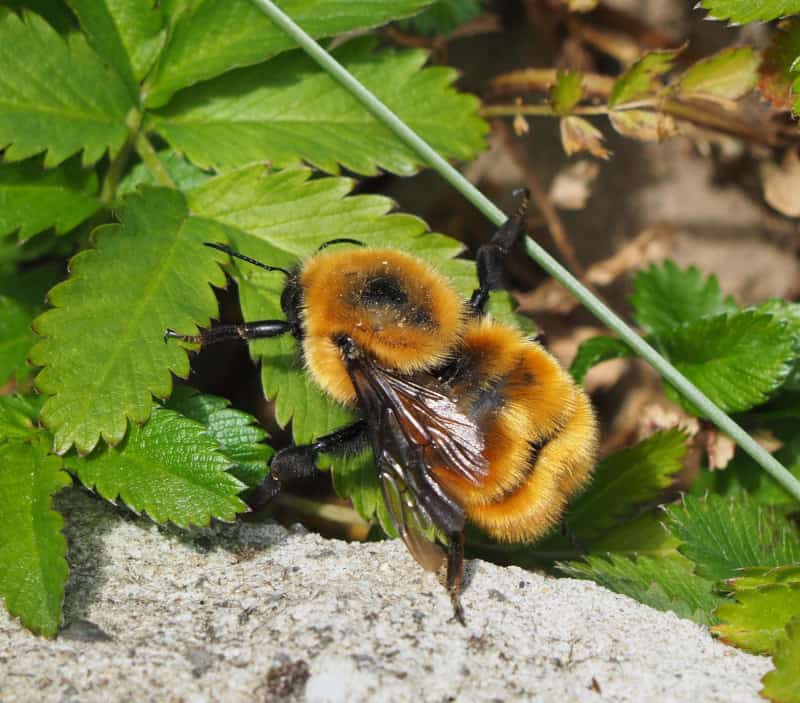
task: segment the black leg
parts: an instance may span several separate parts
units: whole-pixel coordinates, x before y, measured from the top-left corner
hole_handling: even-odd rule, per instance
[[[256,509],[263,507],[273,499],[286,484],[311,477],[317,473],[316,460],[319,453],[329,453],[342,456],[358,452],[367,446],[366,421],[361,420],[319,438],[311,444],[286,447],[275,454],[270,463],[270,472],[259,486],[255,488],[248,501],[251,508]]]
[[[460,595],[463,578],[464,558],[464,539],[463,532],[457,532],[448,535],[448,546],[445,573],[440,575],[440,579],[447,590],[453,606],[454,617],[461,625],[466,625],[463,609],[460,602]]]
[[[186,335],[180,334],[171,329],[166,330],[164,336],[165,341],[171,338],[198,344],[205,346],[219,342],[238,339],[245,340],[267,338],[279,336],[292,331],[292,326],[288,321],[280,320],[265,320],[247,323],[216,326],[203,331],[197,335]]]
[[[515,243],[525,233],[525,217],[528,205],[528,190],[514,192],[515,196],[519,193],[524,194],[524,198],[516,213],[506,221],[503,225],[493,236],[490,242],[480,247],[477,252],[476,261],[479,282],[479,286],[473,293],[470,300],[470,305],[477,314],[483,314],[491,291],[502,288],[502,280],[503,260]]]

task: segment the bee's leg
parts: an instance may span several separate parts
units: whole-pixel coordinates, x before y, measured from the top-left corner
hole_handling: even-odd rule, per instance
[[[464,560],[464,539],[463,532],[459,531],[448,535],[448,544],[446,564],[446,571],[442,578],[443,584],[447,590],[453,606],[454,618],[462,625],[466,625],[463,608],[460,602],[460,594],[463,580]]]
[[[229,340],[245,340],[266,338],[279,336],[293,331],[291,323],[284,320],[264,320],[255,322],[217,326],[207,329],[196,335],[186,335],[178,333],[171,329],[167,329],[164,334],[165,342],[171,338],[199,344],[203,346]]]
[[[483,314],[491,291],[501,289],[502,283],[503,260],[512,247],[525,232],[525,216],[527,211],[529,194],[526,188],[514,192],[515,195],[522,194],[524,198],[515,214],[506,221],[498,231],[494,234],[489,243],[483,245],[477,250],[476,263],[479,282],[479,286],[473,293],[469,303],[476,314]]]
[[[316,466],[316,460],[319,453],[328,453],[336,455],[354,454],[367,446],[366,421],[360,420],[319,438],[311,444],[286,447],[275,454],[270,463],[270,471],[261,484],[255,488],[248,501],[251,508],[256,509],[263,507],[273,499],[286,484],[314,476],[319,470]]]

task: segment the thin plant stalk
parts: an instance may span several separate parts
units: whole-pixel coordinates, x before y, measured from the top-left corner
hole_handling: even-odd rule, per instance
[[[695,406],[720,429],[727,434],[789,493],[800,501],[800,481],[672,365],[609,308],[595,296],[555,259],[530,237],[526,237],[525,246],[528,253],[545,271],[555,278],[601,321],[658,371],[662,377]],[[433,168],[483,214],[491,222],[499,228],[507,219],[507,215],[486,197],[457,170],[419,136],[270,0],[252,0],[277,26],[294,39],[307,54],[352,95],[373,115],[419,155],[421,159]]]

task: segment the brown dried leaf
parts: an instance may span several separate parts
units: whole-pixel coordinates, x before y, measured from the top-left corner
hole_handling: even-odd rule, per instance
[[[760,173],[766,202],[776,210],[790,217],[800,217],[800,159],[796,149],[789,149],[786,153],[780,166],[767,162],[761,163]]]
[[[792,94],[792,84],[798,74],[798,70],[792,70],[794,61],[800,54],[800,20],[796,18],[779,23],[779,30],[774,34],[770,46],[763,52],[763,60],[759,70],[759,90],[772,104],[776,109],[790,110],[793,106],[797,96]]]
[[[735,442],[726,434],[710,428],[706,431],[705,442],[705,446],[708,458],[708,466],[710,471],[725,469],[733,457],[735,452],[736,446]]]
[[[644,110],[629,110],[627,111],[612,111],[609,115],[609,120],[616,131],[622,135],[644,141],[658,141],[675,135],[678,131],[675,120],[670,115]]]
[[[604,138],[602,133],[588,121],[582,118],[574,116],[569,116],[561,119],[560,128],[562,145],[568,156],[582,151],[586,151],[599,158],[606,159],[610,158],[610,152],[601,143]]]

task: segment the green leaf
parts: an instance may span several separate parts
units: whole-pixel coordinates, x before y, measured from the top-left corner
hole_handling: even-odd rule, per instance
[[[681,76],[678,84],[682,93],[734,100],[741,98],[755,88],[758,81],[758,69],[762,59],[758,51],[750,47],[728,48],[710,57],[696,63]]]
[[[24,625],[35,632],[51,637],[55,635],[61,620],[61,608],[68,569],[66,559],[66,541],[62,533],[63,518],[51,508],[52,495],[70,483],[69,476],[61,470],[61,459],[47,455],[47,450],[43,443],[14,442],[0,444],[0,574],[0,595],[4,597],[8,611],[21,619]]]
[[[654,80],[671,69],[674,59],[681,50],[660,50],[647,53],[640,58],[615,81],[608,102],[610,109],[652,94]]]
[[[645,556],[655,558],[673,558],[679,556],[677,549],[680,543],[659,520],[654,512],[650,511],[632,521],[615,527],[598,539],[592,540],[588,546],[592,554],[604,554],[613,553],[625,556]]]
[[[591,368],[605,361],[618,358],[627,358],[633,356],[634,352],[620,339],[604,336],[596,336],[581,343],[569,369],[570,373],[577,383],[582,383]]]
[[[61,37],[43,20],[35,14],[26,13],[24,21],[8,9],[0,8],[0,65],[4,66],[0,79],[0,148],[7,146],[4,159],[14,162],[45,151],[45,167],[53,167],[78,151],[83,150],[83,164],[93,164],[108,150],[113,154],[117,152],[127,137],[126,116],[133,105],[124,83],[112,72],[107,69],[78,34],[71,35],[68,41]]]
[[[792,85],[800,72],[795,64],[796,59],[800,56],[800,20],[793,18],[782,23],[776,30],[769,45],[763,52],[763,59],[759,69],[760,78],[759,83],[759,90],[776,108],[787,110],[793,107],[797,110],[795,103],[797,96],[792,94]]]
[[[202,424],[184,417],[177,412],[156,406],[149,421],[143,426],[132,426],[124,442],[116,447],[101,447],[85,458],[70,454],[65,460],[67,466],[86,487],[95,489],[102,497],[113,502],[119,498],[135,512],[145,512],[157,523],[172,522],[180,527],[209,525],[211,518],[229,521],[248,509],[237,495],[246,487],[227,470],[232,464],[222,453],[216,441]]]
[[[184,91],[168,107],[153,117],[153,127],[175,148],[200,167],[226,170],[257,162],[268,162],[275,168],[307,162],[325,171],[337,172],[340,165],[359,174],[376,174],[380,168],[398,174],[411,175],[422,163],[419,157],[301,51],[295,51],[258,66],[239,70]],[[373,52],[374,41],[368,38],[351,41],[333,52],[335,57],[438,151],[448,158],[471,159],[484,148],[485,123],[477,116],[478,101],[474,97],[457,93],[452,87],[456,74],[450,67],[422,68],[427,56],[422,50]]]
[[[572,577],[592,580],[609,589],[633,598],[644,604],[662,611],[672,611],[680,616],[704,624],[714,623],[713,611],[722,600],[712,592],[712,583],[693,573],[689,562],[673,559],[653,559],[646,557],[632,559],[612,554],[608,558],[590,556],[583,562],[571,562],[559,565],[559,570]]]
[[[800,659],[800,617],[795,617],[786,627],[784,637],[779,640],[776,653],[773,658],[775,669],[765,675],[763,679],[764,687],[761,692],[762,696],[778,703],[800,703],[800,678],[797,674],[797,666]]]
[[[42,169],[41,159],[37,158],[14,164],[0,164],[0,236],[16,231],[21,242],[50,227],[60,234],[69,231],[96,212],[102,205],[97,197],[98,183],[95,170],[81,169],[77,159],[71,159],[55,169]]]
[[[3,0],[3,5],[15,9],[19,14],[23,11],[29,11],[34,12],[42,17],[54,28],[61,34],[66,34],[78,29],[76,19],[67,7],[59,0],[54,1],[52,0]]]
[[[46,263],[16,271],[9,271],[0,273],[0,296],[7,296],[23,304],[32,310],[37,311],[44,309],[47,291],[51,288],[66,275],[66,264],[62,262],[46,262]]]
[[[205,182],[211,177],[209,173],[198,168],[189,162],[176,152],[169,149],[165,149],[157,153],[158,158],[172,179],[178,189],[184,191],[189,190]],[[120,182],[117,191],[117,196],[121,197],[136,190],[141,185],[159,186],[157,179],[144,163],[137,163]]]
[[[228,472],[251,488],[257,486],[264,478],[267,472],[267,464],[273,453],[272,448],[263,442],[268,434],[256,424],[256,419],[247,413],[230,407],[230,401],[218,396],[203,394],[187,386],[178,386],[168,402],[167,407],[204,425],[207,429],[209,434],[217,443],[221,452],[234,464]]]
[[[736,600],[723,604],[715,612],[721,622],[712,630],[725,641],[755,654],[775,654],[778,642],[784,635],[786,625],[794,618],[800,616],[800,574],[797,565],[765,572],[759,569],[755,578],[746,572],[743,579],[733,579],[730,583]]]
[[[730,296],[723,296],[716,275],[704,277],[695,266],[682,271],[669,259],[659,265],[653,264],[647,269],[639,271],[634,280],[634,292],[630,299],[636,321],[647,331],[657,335],[671,332],[675,327],[712,315],[737,312],[739,308]]]
[[[771,316],[752,311],[746,311],[732,315],[721,315],[696,320],[658,338],[663,351],[676,367],[714,402],[726,412],[742,411],[763,403],[772,391],[778,388],[787,376],[794,356],[795,342],[791,333],[782,323]],[[688,409],[688,403],[681,401]]]
[[[188,193],[190,209],[199,215],[212,218],[232,228],[228,233],[234,249],[266,263],[290,268],[315,251],[323,242],[340,237],[351,237],[373,246],[390,246],[410,252],[432,263],[451,279],[458,290],[467,297],[476,286],[475,263],[454,258],[461,250],[461,244],[441,235],[427,233],[423,221],[405,214],[386,214],[394,204],[387,198],[370,195],[346,197],[354,183],[345,178],[321,178],[310,180],[311,170],[298,168],[268,175],[262,167],[252,167],[215,178]],[[287,337],[254,341],[249,346],[252,357],[261,362],[264,393],[275,400],[276,420],[283,426],[291,420],[294,440],[302,444],[352,421],[352,411],[332,401],[318,389],[298,362],[296,342]],[[243,316],[248,320],[284,318],[279,299],[285,282],[281,275],[236,262],[234,268]],[[377,494],[374,464],[369,453],[357,458],[335,461],[334,480],[337,489],[351,497],[357,510],[368,520],[376,505],[383,505]],[[507,294],[494,293],[492,315],[515,325]]]
[[[170,37],[149,87],[148,106],[156,107],[164,105],[174,93],[195,83],[218,76],[236,67],[254,65],[296,46],[295,42],[271,21],[249,0],[227,0],[223,3],[213,0],[194,0],[190,2],[173,3]],[[378,26],[391,20],[409,16],[430,4],[432,0],[283,0],[280,8],[314,38],[337,35],[354,30]]]
[[[667,510],[667,523],[675,536],[683,542],[680,551],[695,563],[698,574],[715,581],[733,577],[738,569],[760,566],[772,567],[800,561],[800,533],[786,519],[784,515],[768,507],[759,505],[743,496],[731,500],[710,494],[704,501],[687,495],[681,505],[670,506]]]
[[[686,435],[682,432],[674,429],[656,433],[639,443],[607,457],[598,464],[593,480],[586,492],[577,498],[568,511],[565,519],[571,530],[582,539],[589,539],[600,534],[616,524],[619,520],[632,514],[637,506],[655,500],[663,489],[671,483],[672,476],[682,468],[686,447]]]
[[[0,385],[2,385],[13,375],[21,379],[29,374],[26,364],[28,354],[35,340],[31,327],[33,314],[27,307],[16,301],[5,296],[0,296]]]
[[[0,396],[0,444],[10,440],[31,440],[40,432],[37,426],[36,421],[40,406],[40,397],[13,396]]]
[[[743,24],[759,21],[767,21],[793,14],[800,13],[800,0],[701,0],[700,6],[707,10],[712,17],[721,20],[729,20],[734,23]]]
[[[401,27],[426,36],[440,35],[445,36],[451,33],[461,25],[479,16],[482,10],[480,0],[438,0],[431,7],[409,20],[398,22]]]
[[[567,72],[559,70],[556,75],[556,81],[550,90],[549,99],[554,110],[561,115],[568,115],[583,96],[583,85],[582,87],[583,75],[579,72]]]
[[[139,0],[135,3],[128,0],[66,0],[78,18],[84,32],[95,51],[109,63],[126,83],[133,97],[138,100],[138,85],[152,67],[166,40],[165,18],[157,0]]]
[[[42,409],[42,421],[54,433],[56,452],[64,453],[74,444],[82,454],[93,450],[101,435],[109,444],[116,444],[124,438],[128,419],[141,424],[150,416],[151,396],[169,397],[172,385],[170,372],[185,378],[190,369],[186,353],[178,344],[164,344],[163,333],[169,326],[189,333],[198,325],[207,325],[216,308],[216,299],[208,283],[222,287],[225,279],[218,265],[224,255],[201,245],[205,242],[225,240],[224,227],[190,215],[180,193],[165,189],[146,189],[128,198],[119,215],[121,224],[101,228],[96,235],[96,248],[83,251],[71,261],[71,277],[50,292],[52,308],[34,321],[34,330],[44,338],[31,351],[31,361],[46,368],[37,376],[37,387],[51,396]]]

